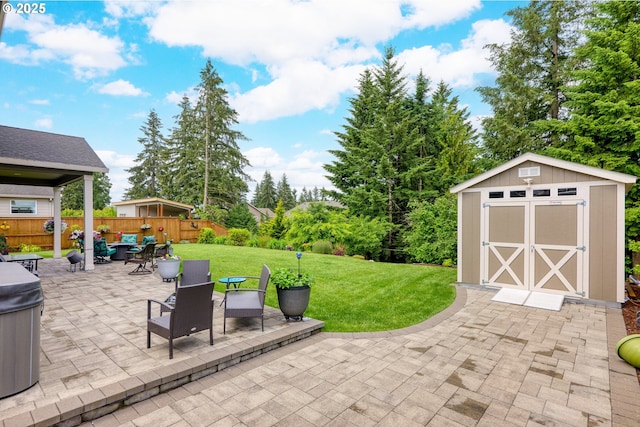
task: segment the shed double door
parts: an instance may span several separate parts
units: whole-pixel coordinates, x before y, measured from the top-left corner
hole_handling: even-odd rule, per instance
[[[585,296],[584,273],[585,252],[584,239],[584,200],[574,200],[550,201],[519,201],[488,203],[483,204],[483,236],[482,240],[483,267],[482,278],[484,283],[489,285],[578,296]]]

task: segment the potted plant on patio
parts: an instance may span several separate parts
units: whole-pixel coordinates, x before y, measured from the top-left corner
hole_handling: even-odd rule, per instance
[[[277,292],[279,306],[286,320],[303,320],[303,315],[309,304],[311,286],[313,282],[313,278],[307,273],[301,273],[300,268],[300,260],[302,256],[302,252],[297,252],[296,255],[298,259],[298,272],[285,268],[279,268],[274,271],[271,277],[271,281],[275,285]]]
[[[156,263],[158,268],[158,272],[164,281],[169,282],[176,279],[178,275],[180,267],[180,257],[178,256],[167,253],[167,254],[161,257],[157,258]]]

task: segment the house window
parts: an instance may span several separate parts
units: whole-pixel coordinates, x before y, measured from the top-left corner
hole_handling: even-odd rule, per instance
[[[514,191],[510,191],[510,197],[513,198],[521,198],[526,197],[526,190],[512,190]]]
[[[500,191],[495,191],[493,192],[489,192],[489,198],[492,199],[499,198],[503,198],[504,196],[504,192]]]
[[[36,200],[11,200],[11,214],[36,214]]]

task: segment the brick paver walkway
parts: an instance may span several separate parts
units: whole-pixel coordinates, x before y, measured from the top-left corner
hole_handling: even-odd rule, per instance
[[[640,419],[640,388],[634,369],[613,354],[616,341],[626,334],[620,310],[595,305],[567,303],[558,312],[491,302],[494,292],[470,288],[458,288],[459,298],[450,317],[443,316],[405,330],[383,333],[357,334],[322,333],[266,354],[94,421],[94,426],[388,426],[392,427],[431,426],[637,426]]]

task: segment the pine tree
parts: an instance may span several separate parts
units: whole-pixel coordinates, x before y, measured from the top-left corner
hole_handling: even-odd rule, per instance
[[[517,7],[507,13],[513,20],[514,29],[511,34],[511,42],[503,45],[489,45],[490,58],[498,73],[495,87],[482,87],[477,89],[485,102],[492,106],[493,116],[482,119],[485,156],[501,161],[508,160],[528,151],[539,151],[558,142],[559,134],[554,128],[548,126],[548,120],[562,118],[566,98],[562,88],[570,82],[569,72],[576,66],[573,50],[580,42],[579,29],[588,3],[580,1],[547,1],[533,1],[524,7]]]
[[[138,199],[162,196],[160,178],[163,174],[164,163],[163,158],[166,145],[164,138],[161,132],[162,124],[156,112],[152,109],[149,114],[146,121],[140,128],[143,135],[137,139],[142,146],[142,150],[138,154],[136,158],[136,165],[126,170],[130,175],[128,179],[130,187],[125,193],[125,199]]]
[[[112,185],[107,174],[99,173],[93,173],[93,209],[103,209],[111,204],[110,190]],[[84,208],[84,185],[82,181],[76,181],[64,187],[61,194],[61,208],[79,210]]]
[[[185,95],[179,105],[181,111],[174,117],[176,124],[172,130],[167,142],[168,148],[166,158],[169,164],[169,171],[165,177],[164,184],[166,198],[180,202],[201,207],[203,190],[204,161],[202,155],[203,147],[200,130],[197,125],[195,112],[188,97]]]
[[[285,210],[290,210],[296,206],[296,197],[295,190],[292,190],[287,180],[286,174],[283,174],[281,178],[276,187],[276,196],[278,200],[282,200],[283,204]]]
[[[223,86],[223,81],[209,59],[200,74],[201,81],[197,88],[199,93],[196,109],[197,123],[200,127],[203,140],[204,181],[202,203],[206,210],[208,205],[213,205],[219,208],[229,209],[241,202],[248,189],[246,182],[250,179],[243,169],[250,164],[242,154],[238,145],[238,141],[248,139],[240,132],[231,128],[237,124],[237,112],[229,106],[227,92]]]
[[[270,172],[267,170],[264,174],[261,182],[257,185],[252,204],[257,207],[262,208],[268,208],[274,210],[278,201],[275,184]]]
[[[564,122],[558,121],[553,122],[566,137],[557,146],[549,149],[549,153],[557,157],[610,170],[640,176],[640,1],[627,1],[622,2],[599,2],[595,4],[597,13],[587,21],[586,42],[577,49],[577,54],[584,66],[572,73],[572,84],[564,88],[568,100],[566,104],[571,117]],[[627,196],[628,205],[640,204],[640,191],[634,186]]]
[[[257,223],[255,218],[250,212],[246,203],[240,203],[234,207],[230,210],[228,216],[225,221],[225,227],[230,228],[243,228],[255,233],[258,229]]]
[[[393,48],[387,48],[382,64],[371,72],[365,72],[360,80],[359,95],[351,101],[351,109],[352,117],[348,118],[343,133],[335,133],[343,150],[331,150],[337,160],[324,168],[331,174],[327,176],[339,191],[333,192],[333,198],[341,202],[358,215],[384,219],[391,227],[386,241],[387,248],[393,250],[396,245],[396,235],[399,227],[406,223],[405,218],[410,197],[404,182],[408,179],[406,173],[413,155],[410,148],[415,146],[419,137],[415,119],[406,105],[406,79],[402,72],[402,68],[394,58]]]

